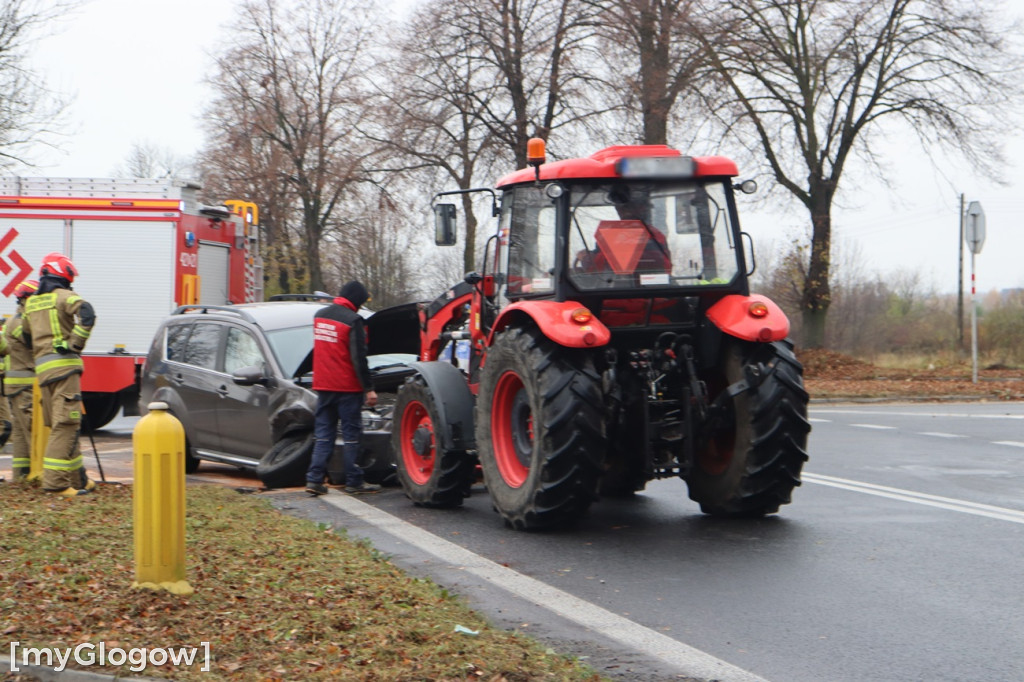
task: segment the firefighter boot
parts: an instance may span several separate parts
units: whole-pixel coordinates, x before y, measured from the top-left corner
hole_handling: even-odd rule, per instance
[[[81,484],[79,487],[86,492],[91,492],[95,489],[97,485],[95,481],[89,478],[83,466],[80,470]]]
[[[85,489],[79,489],[70,487],[63,490],[57,491],[48,491],[50,492],[54,492],[58,495],[65,498],[73,498],[82,495],[86,495],[89,491]]]

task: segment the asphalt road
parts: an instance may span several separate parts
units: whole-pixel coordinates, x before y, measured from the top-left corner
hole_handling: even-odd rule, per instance
[[[1008,682],[1024,679],[1024,403],[811,406],[813,428],[803,486],[780,514],[756,521],[720,521],[702,516],[680,480],[656,481],[632,500],[602,500],[574,529],[526,534],[506,529],[480,487],[460,511],[417,509],[396,489],[363,498],[375,511],[338,494],[312,501],[299,492],[274,493],[275,503],[295,514],[338,522],[354,535],[366,537],[408,570],[430,575],[503,624],[565,643],[561,650],[587,656],[599,670],[620,679],[668,679],[706,669],[678,667],[678,656],[650,654],[672,637],[680,648],[735,667],[721,679],[762,679],[780,682],[902,680]],[[125,430],[117,425],[95,439],[109,478],[124,477]],[[546,597],[526,600],[489,572],[466,570],[475,555],[527,579]],[[595,608],[620,620],[596,633],[543,600]],[[229,468],[204,464],[196,479],[256,488],[258,480]],[[435,549],[414,540],[402,527],[439,539]],[[629,642],[654,642],[642,652],[631,654]]]

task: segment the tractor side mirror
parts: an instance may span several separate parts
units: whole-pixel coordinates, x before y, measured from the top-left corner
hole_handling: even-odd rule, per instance
[[[433,206],[435,218],[435,243],[439,246],[451,246],[456,244],[456,235],[455,228],[456,208],[454,204],[448,203],[440,203]]]
[[[741,234],[741,238],[745,238],[747,245],[746,253],[750,255],[747,264],[747,269],[746,276],[749,277],[756,271],[756,257],[754,251],[754,246],[752,238],[750,234],[744,231]]]

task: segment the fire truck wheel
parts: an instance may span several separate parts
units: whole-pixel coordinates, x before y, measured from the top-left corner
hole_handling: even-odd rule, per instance
[[[312,432],[285,435],[264,455],[256,469],[257,476],[267,488],[275,488],[301,486],[305,484],[305,475],[309,465],[315,439]]]
[[[121,407],[118,395],[110,393],[83,395],[83,401],[84,414],[81,421],[81,429],[83,433],[91,433],[103,427],[116,417]]]
[[[558,346],[537,331],[512,328],[500,334],[489,351],[481,377],[476,424],[476,439],[484,480],[495,508],[512,528],[524,530],[559,525],[580,517],[595,499],[604,451],[604,411],[599,377],[588,354]]]
[[[443,449],[437,431],[439,423],[438,411],[434,396],[421,376],[417,375],[404,384],[398,394],[393,414],[391,441],[396,460],[397,474],[406,496],[416,504],[427,507],[446,508],[461,506],[464,498],[464,493],[472,483],[475,467],[474,459],[464,451]]]
[[[759,384],[736,395],[728,405],[726,414],[715,431],[708,435],[706,444],[697,452],[694,470],[687,479],[690,498],[699,503],[704,513],[720,516],[754,517],[777,512],[780,505],[790,503],[792,489],[799,485],[802,466],[807,459],[806,442],[810,427],[807,417],[808,395],[803,387],[802,368],[788,341],[765,344],[745,343],[729,338],[723,351],[717,375],[708,377],[709,398],[713,401],[718,392],[744,379],[747,367]]]

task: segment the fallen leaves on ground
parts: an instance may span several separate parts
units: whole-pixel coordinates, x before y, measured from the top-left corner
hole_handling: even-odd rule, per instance
[[[978,373],[978,382],[973,381],[971,366],[937,367],[926,369],[881,368],[866,362],[832,351],[825,350],[797,349],[797,356],[804,366],[805,386],[812,399],[945,400],[969,399],[1006,400],[1024,400],[1024,370],[1004,367],[980,367]]]
[[[599,680],[592,670],[553,653],[526,637],[496,629],[435,583],[407,576],[366,543],[351,541],[312,523],[280,514],[264,500],[215,486],[189,487],[186,523],[187,579],[196,592],[190,596],[130,588],[134,575],[131,487],[101,485],[95,494],[66,500],[44,493],[35,485],[0,483],[0,575],[0,617],[5,638],[33,647],[74,647],[82,643],[105,644],[106,648],[197,647],[209,641],[211,672],[201,672],[199,663],[189,666],[149,666],[141,673],[127,666],[88,669],[93,672],[209,680],[281,680],[452,681],[492,679],[520,682],[536,680]],[[472,638],[454,631],[457,623],[480,633]]]

